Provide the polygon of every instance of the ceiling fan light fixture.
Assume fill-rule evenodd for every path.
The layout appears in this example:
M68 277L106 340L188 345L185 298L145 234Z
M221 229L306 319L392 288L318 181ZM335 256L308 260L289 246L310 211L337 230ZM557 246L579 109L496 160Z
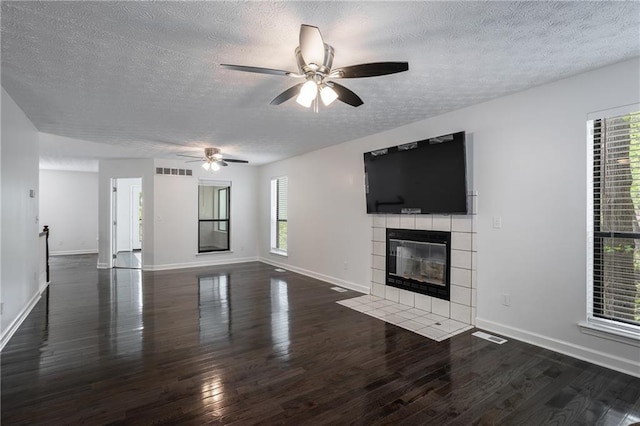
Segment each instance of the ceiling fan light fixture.
M338 98L338 94L332 88L327 85L323 85L323 86L320 91L320 95L323 103L326 106L330 105L333 102Z
M300 92L296 100L297 103L305 107L309 108L317 96L318 91L317 84L313 81L309 80L301 87Z
M314 111L318 112L318 92L325 106L333 103L336 99L355 108L363 105L362 99L351 90L331 80L345 78L349 79L381 76L403 72L409 70L408 62L376 62L364 63L333 69L333 62L335 51L331 45L325 43L318 27L310 25L302 24L300 28L299 43L295 50L295 55L298 72L251 66L224 64L220 65L225 68L238 71L284 76L305 79L284 91L271 101L270 105L279 105L295 97L297 102L308 109L312 104Z
M223 154L221 154L219 148L204 148L204 156L199 156L180 154L176 154L181 157L195 158L195 160L186 161L187 163L194 162L202 162L201 165L206 171L212 170L213 171L217 171L224 167L228 166L228 163L248 163L248 160L234 159L229 158L225 159Z

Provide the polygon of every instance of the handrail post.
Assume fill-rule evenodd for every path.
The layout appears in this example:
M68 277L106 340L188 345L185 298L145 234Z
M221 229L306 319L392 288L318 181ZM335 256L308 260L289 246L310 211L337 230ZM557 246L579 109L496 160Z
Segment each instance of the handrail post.
M45 241L46 247L46 279L47 283L50 282L50 277L49 256L49 226L44 224L43 231L46 235Z

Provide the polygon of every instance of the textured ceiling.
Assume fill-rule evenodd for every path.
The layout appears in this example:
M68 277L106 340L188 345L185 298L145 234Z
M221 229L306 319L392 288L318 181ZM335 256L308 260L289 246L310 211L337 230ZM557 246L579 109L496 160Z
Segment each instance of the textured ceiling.
M640 2L73 2L2 2L2 85L40 131L67 138L46 138L41 147L43 157L109 158L109 152L132 152L137 156L174 158L177 152L202 152L198 147L217 146L230 155L258 164L273 161L379 132L640 55ZM291 101L276 107L268 102L298 80L278 76L244 73L220 68L221 62L297 71L294 53L301 23L319 26L325 41L335 48L334 68L363 62L408 61L409 72L380 77L340 81L363 98L365 104L357 109L338 102L315 113ZM74 139L107 144L82 143Z

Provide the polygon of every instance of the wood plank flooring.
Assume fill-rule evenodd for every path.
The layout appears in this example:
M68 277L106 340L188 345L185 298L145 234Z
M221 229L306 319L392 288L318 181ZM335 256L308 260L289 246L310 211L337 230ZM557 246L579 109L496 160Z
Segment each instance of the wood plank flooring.
M1 425L118 424L247 424L472 425L627 425L640 421L640 380L514 340L499 345L474 337L470 331L439 343L335 303L360 294L353 292L339 293L329 289L332 285L290 272L276 272L272 266L256 263L146 273L136 270L96 270L96 255L52 257L52 282L48 299L44 296L1 353Z

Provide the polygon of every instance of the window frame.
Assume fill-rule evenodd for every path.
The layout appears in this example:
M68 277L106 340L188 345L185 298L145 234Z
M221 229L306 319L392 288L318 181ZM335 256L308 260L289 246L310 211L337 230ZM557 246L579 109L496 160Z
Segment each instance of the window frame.
M595 299L602 296L603 288L597 277L602 275L602 265L596 254L603 249L603 241L605 237L619 237L640 238L640 233L618 232L601 232L600 224L599 190L596 190L596 183L600 176L602 164L596 159L594 150L596 142L595 129L596 123L601 120L640 111L640 104L636 104L590 114L587 119L587 224L587 303L586 320L578 324L583 333L635 346L640 348L640 326L621 319L608 317L596 306Z
M231 205L231 182L207 180L201 179L198 183L198 212L197 217L198 221L197 226L197 253L201 254L223 252L231 252L230 227ZM211 187L218 188L213 197L214 203L212 207L213 211L219 214L220 204L220 191L225 191L226 195L226 202L227 210L226 219L201 219L201 210L200 195L201 187ZM213 223L214 229L218 232L226 234L226 248L221 248L203 249L201 245L201 223Z
M271 201L270 252L273 254L284 256L288 256L288 207L287 210L287 216L284 220L280 216L279 205L281 204L280 195L280 186L284 180L286 183L286 200L288 205L288 195L289 189L287 176L279 176L271 179ZM280 245L280 223L287 223L287 246L283 248Z

